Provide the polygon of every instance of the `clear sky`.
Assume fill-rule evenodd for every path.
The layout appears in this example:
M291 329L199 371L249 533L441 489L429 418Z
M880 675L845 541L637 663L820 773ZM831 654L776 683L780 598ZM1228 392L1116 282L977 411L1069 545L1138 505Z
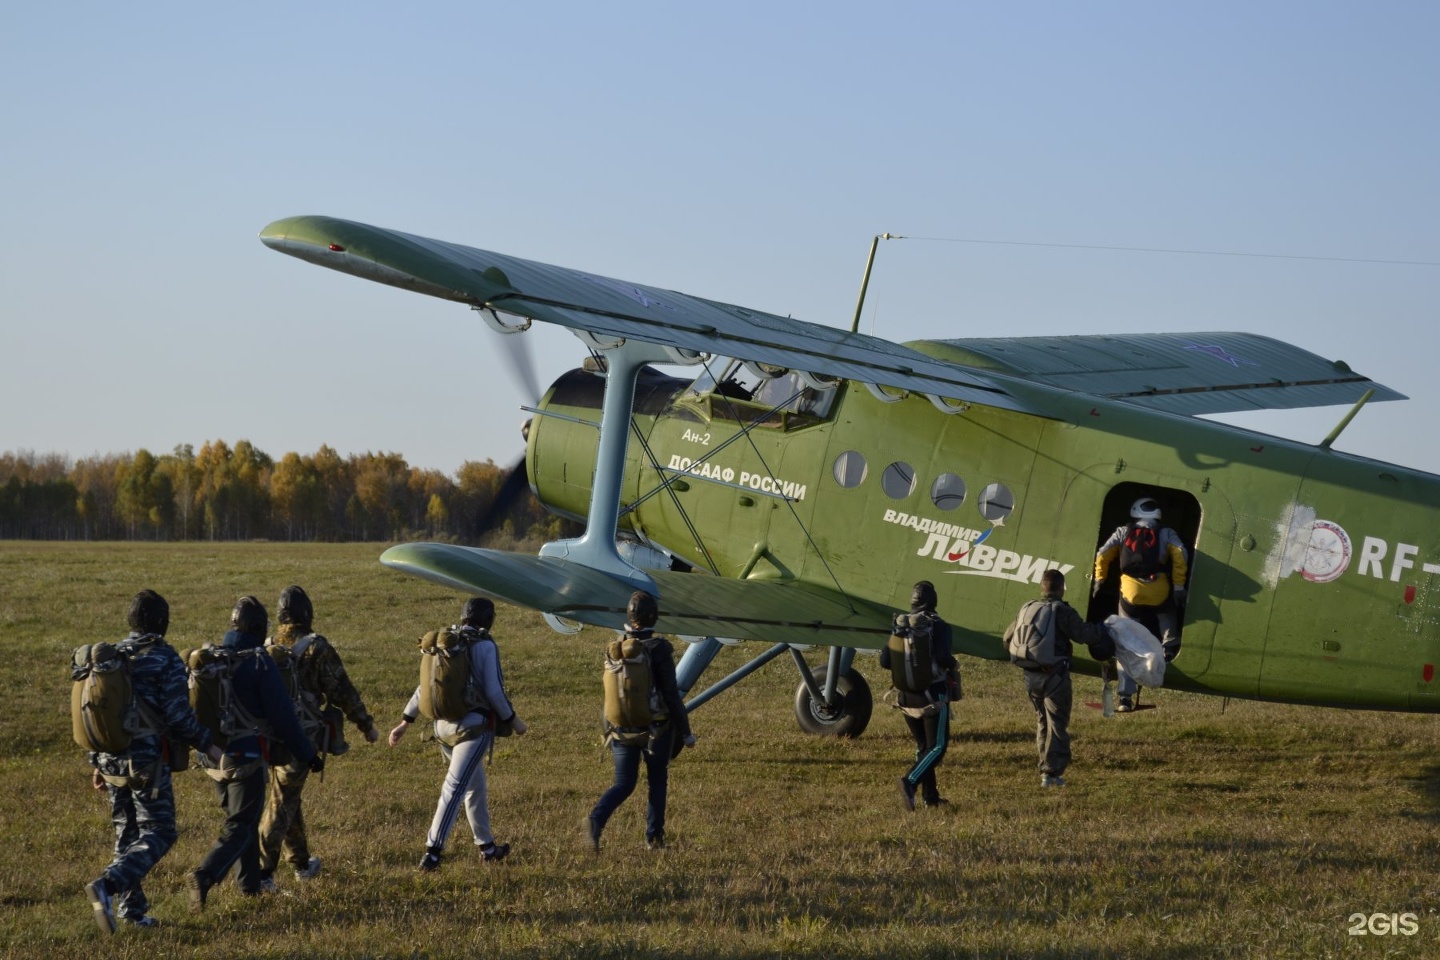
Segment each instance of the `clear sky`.
M839 326L849 325L871 236L887 231L919 238L881 245L862 329L893 339L1118 332L1245 330L1275 336L1352 367L1414 398L1366 408L1336 447L1440 473L1436 355L1440 267L1352 261L1440 261L1440 5L1427 2L994 3L990 2L471 3L6 4L0 29L0 449L85 455L246 438L268 453L399 451L413 464L453 472L464 460L518 456L521 395L496 340L465 308L322 270L263 248L255 235L270 220L301 213L340 216ZM1318 442L1345 411L1247 415L1242 424ZM584 354L571 334L544 330L531 338L545 383ZM954 242L962 240L1248 252L1337 259L1246 258Z

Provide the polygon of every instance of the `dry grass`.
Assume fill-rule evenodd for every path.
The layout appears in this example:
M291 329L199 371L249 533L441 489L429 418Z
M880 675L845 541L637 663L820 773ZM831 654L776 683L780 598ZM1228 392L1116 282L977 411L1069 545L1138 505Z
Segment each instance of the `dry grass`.
M1160 693L1160 709L1111 720L1081 706L1074 723L1076 761L1066 790L1041 793L1034 767L1031 712L1012 667L970 662L941 784L953 808L904 814L894 787L912 751L900 720L880 706L868 734L852 743L803 736L791 718L795 671L782 659L695 714L700 744L672 767L671 850L658 856L643 850L643 788L613 820L598 859L581 849L580 820L610 779L597 742L599 633L557 638L531 613L504 608L496 628L512 693L532 733L502 743L490 769L492 820L515 853L500 867L481 865L459 825L449 860L436 876L414 871L443 770L434 747L412 735L396 750L359 743L307 792L307 821L326 872L304 886L281 873L283 895L242 902L232 883L217 888L203 917L186 913L181 878L211 844L221 819L209 781L192 771L176 781L182 838L146 884L164 928L101 940L80 887L109 862L109 814L68 731L66 662L73 645L121 635L129 596L145 585L172 602L172 640L180 647L219 637L236 594L253 591L270 604L287 583L301 582L316 600L317 626L337 643L374 713L391 726L414 683L413 638L458 615L460 596L380 568L375 545L0 543L0 722L0 953L6 956L235 957L1047 957L1288 957L1440 955L1440 881L1435 877L1440 801L1433 718L1293 708ZM1418 934L1351 936L1355 913L1415 913ZM706 680L740 664L745 650L728 650ZM877 693L885 686L874 660L860 660ZM1097 699L1096 680L1079 679L1079 699Z

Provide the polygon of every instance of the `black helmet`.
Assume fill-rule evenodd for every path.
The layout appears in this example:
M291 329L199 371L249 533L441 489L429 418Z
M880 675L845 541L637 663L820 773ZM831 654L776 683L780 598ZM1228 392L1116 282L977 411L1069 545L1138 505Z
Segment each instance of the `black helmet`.
M248 595L240 598L232 611L231 620L232 628L242 633L264 636L268 629L268 615L264 607L256 597Z
M645 628L653 627L658 619L658 605L656 599L648 593L643 591L636 591L630 599L627 608L627 621L636 627Z
M935 611L938 599L935 587L930 581L922 580L915 584L912 592L911 603L912 609L918 610Z
M495 610L493 602L487 598L481 597L475 597L468 599L463 609L462 623L483 629L487 629L494 623Z
M128 617L128 623L131 629L140 633L163 635L167 632L168 626L169 610L167 601L153 590L146 589L140 592L133 598Z
M305 592L299 585L290 585L279 596L277 620L281 624L293 624L307 629L313 623L313 605Z

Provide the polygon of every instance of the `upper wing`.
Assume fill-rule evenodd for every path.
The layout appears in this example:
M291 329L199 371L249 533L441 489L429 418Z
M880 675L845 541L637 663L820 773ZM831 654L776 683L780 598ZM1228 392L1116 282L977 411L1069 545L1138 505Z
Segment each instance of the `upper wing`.
M556 324L604 338L632 338L698 353L713 353L954 400L973 402L1045 416L1060 416L1050 390L1107 397L1174 413L1199 414L1350 403L1372 388L1376 399L1404 399L1402 395L1353 372L1341 361L1333 362L1273 339L1242 333L1169 334L965 339L899 345L886 340L651 287L330 217L304 216L275 221L261 232L261 240L272 248L339 271L426 294Z
M880 649L890 631L890 611L873 603L846 597L836 591L794 580L737 580L700 574L649 570L659 588L660 618L656 628L669 633L788 643ZM389 548L380 559L386 565L462 591L483 593L491 597L577 621L618 629L623 627L626 607L635 587L601 571L567 560L434 543L409 543Z
M482 306L607 337L631 338L701 353L713 353L946 398L1044 414L1029 403L1007 393L1001 379L970 371L890 341L655 288L334 218L306 215L273 222L260 233L267 246L308 261L372 280L475 306Z
M1376 400L1406 399L1404 395L1352 371L1343 361L1331 361L1289 344L1251 333L1203 333L962 339L924 342L916 346L944 359L1064 389L1107 397L1174 413L1195 415L1353 403L1372 388Z

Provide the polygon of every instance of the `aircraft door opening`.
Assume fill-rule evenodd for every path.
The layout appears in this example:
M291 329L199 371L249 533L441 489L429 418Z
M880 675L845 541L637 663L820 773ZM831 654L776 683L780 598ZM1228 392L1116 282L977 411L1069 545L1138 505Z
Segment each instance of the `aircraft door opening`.
M1196 622L1196 609L1188 601L1188 596L1199 596L1194 588L1205 589L1203 582L1196 584L1197 573L1203 581L1206 564L1196 562L1196 547L1204 513L1196 496L1186 490L1145 483L1125 482L1114 485L1105 497L1095 543L1096 555L1109 543L1114 552L1105 581L1093 585L1086 618L1098 623L1121 610L1120 557L1143 555L1146 549L1137 548L1132 535L1130 549L1112 542L1112 537L1124 538L1138 506L1141 515L1159 512L1155 530L1172 529L1184 548L1184 590L1177 593L1172 589L1168 598L1158 606L1126 604L1129 611L1163 641L1161 624L1172 613L1181 649L1174 665L1193 678L1208 669L1211 636L1206 624ZM1161 535L1150 548L1156 571L1148 576L1169 581L1180 572Z

